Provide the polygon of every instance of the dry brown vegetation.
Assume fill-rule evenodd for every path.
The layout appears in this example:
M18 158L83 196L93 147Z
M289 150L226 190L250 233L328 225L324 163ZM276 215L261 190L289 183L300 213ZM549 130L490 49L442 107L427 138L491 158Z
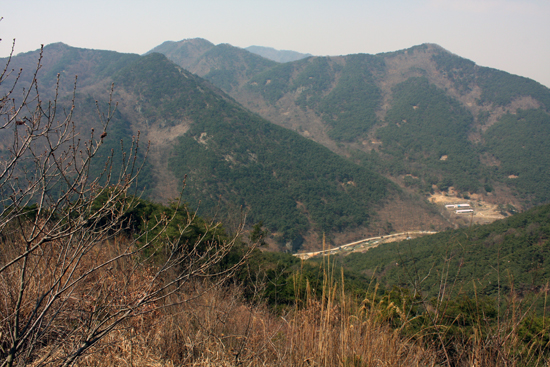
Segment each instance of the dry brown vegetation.
M436 355L433 350L423 348L413 341L404 339L398 330L394 330L380 321L385 307L373 307L377 299L367 299L362 302L353 301L339 291L335 283L327 280L321 299L313 297L309 288L304 290L305 305L287 310L283 315L276 315L259 301L245 301L239 286L195 279L177 292L137 310L94 344L75 364L83 366L231 366L235 365L258 366L309 366L313 365L334 366L384 366L411 365L416 366L435 365ZM151 276L156 269L135 271L132 260L123 258L104 268L61 300L65 305L45 336L34 348L26 363L33 366L59 365L81 341L81 334L89 332L89 325L105 320L107 314L114 314L136 302L151 283ZM110 258L119 251L124 238L101 244L101 250L91 254L87 261L103 261ZM2 290L10 289L9 284L17 281L21 275L14 272L2 276ZM2 298L2 316L8 314L14 298L7 291ZM35 294L40 294L42 286L38 276L28 289L29 299ZM42 282L47 282L48 271L37 270ZM32 306L24 311L32 312Z
M522 314L514 306L493 335L482 331L483 319L471 336L441 347L438 336L445 336L447 326L440 324L426 328L414 334L406 333L406 328L416 320L405 305L399 306L385 297L376 296L376 290L362 300L344 293L335 278L330 265L325 265L320 296L315 296L308 282L302 290L299 284L303 284L300 272L295 275L296 305L276 314L263 303L259 293L251 299L245 299L239 284L214 282L196 277L166 297L161 297L144 307L134 308L132 314L117 324L71 364L81 366L363 366L434 366L445 365L468 366L509 366L544 365L544 360L532 355L525 359L513 355L519 346L517 330ZM151 277L158 269L142 267L136 272L135 261L129 258L121 258L99 271L60 300L64 305L33 349L25 363L32 366L59 366L71 352L80 345L83 336L95 325L136 303L151 284ZM8 271L1 278L2 296L0 310L4 327L16 298L11 291L22 274ZM127 239L120 237L95 248L86 259L90 264L110 259L128 245ZM28 283L29 300L39 293L55 272L55 268L43 263L36 270L34 281ZM389 315L399 318L401 326L391 328ZM22 313L32 313L32 302L28 302ZM3 245L16 246L17 240L4 240ZM51 245L49 255L53 255L61 248ZM450 347L454 349L455 356L447 360ZM2 334L7 335L9 330L2 326Z

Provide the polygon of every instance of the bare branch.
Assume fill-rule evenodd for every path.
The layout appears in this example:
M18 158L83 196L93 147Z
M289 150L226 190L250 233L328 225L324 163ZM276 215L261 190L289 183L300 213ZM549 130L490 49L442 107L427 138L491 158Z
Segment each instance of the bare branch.
M117 107L113 100L114 85L111 85L106 111L96 101L96 110L101 130L99 140L93 129L87 138L83 138L81 129L73 122L77 85L75 80L70 101L62 114L60 81L58 74L53 101L46 102L41 99L38 82L38 72L42 66L43 48L29 86L19 99L14 98L22 72L12 75L10 70L11 54L0 76L0 85L12 80L10 88L0 99L0 133L12 138L7 154L0 158L0 265L0 336L0 366L10 366L32 363L36 365L71 365L112 331L136 317L166 307L187 282L195 278L211 278L214 284L219 284L229 278L251 253L253 247L246 248L237 262L223 266L219 265L237 245L242 224L231 238L221 238L219 223L200 221L195 212L189 213L180 201L151 218L130 218L143 201L135 193L137 180L145 162L139 158L139 134L126 149L121 141L122 161L119 168L114 168L115 152L105 158L103 169L98 176L91 176L92 163L97 161ZM130 220L142 222L140 231L129 232ZM189 240L188 233L193 231L200 222L201 232Z

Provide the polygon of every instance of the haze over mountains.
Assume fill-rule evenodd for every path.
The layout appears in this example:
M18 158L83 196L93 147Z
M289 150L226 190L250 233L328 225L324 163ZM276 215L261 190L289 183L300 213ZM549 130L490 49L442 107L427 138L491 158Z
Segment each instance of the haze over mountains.
M282 63L295 61L312 56L314 55L309 54L303 54L298 52L286 50L277 50L273 48L268 47L256 46L249 46L244 49L268 59L278 62Z
M110 149L118 147L120 139L128 142L140 130L142 141L152 141L147 164L144 169L142 186L151 198L166 201L176 197L186 174L185 200L205 214L236 218L243 207L251 223L264 222L275 242L295 251L302 247L316 247L323 232L333 241L392 230L441 229L450 224L424 201L425 195L453 187L460 197L474 197L499 204L524 208L550 201L550 145L550 90L534 81L477 65L430 43L386 54L321 57L293 54L295 61L275 62L289 56L263 48L251 48L255 53L226 44L215 45L201 38L163 43L144 56L74 48L61 44L47 45L39 78L44 94L53 89L58 72L62 75L61 100L68 102L74 75L78 74L77 117L83 131L95 125L93 114L96 98L104 107L110 83L115 82L114 100L119 103L108 139ZM38 51L14 56L11 66L31 71L38 57Z

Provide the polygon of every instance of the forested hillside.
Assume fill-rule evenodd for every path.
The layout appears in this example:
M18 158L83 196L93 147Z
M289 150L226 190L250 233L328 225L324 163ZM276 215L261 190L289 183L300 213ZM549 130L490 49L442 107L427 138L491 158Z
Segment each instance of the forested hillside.
M121 162L120 143L127 146L139 136L142 147L151 144L147 153L142 149L139 158L148 156L138 186L147 197L165 202L178 197L185 177L184 198L204 214L236 217L242 212L250 223L263 223L278 243L296 251L305 240L320 246L320 234L326 231L330 243L338 233L349 240L372 233L423 228L441 229L450 225L424 202L425 195L437 192L468 198L524 208L550 200L545 142L550 135L547 106L550 100L548 89L535 82L495 70L479 67L434 45L420 45L407 50L377 55L360 54L337 57L311 57L281 64L227 44L214 45L203 39L167 42L155 48L186 68L204 76L205 80L176 65L157 52L142 56L73 48L60 43L45 47L39 87L52 92L60 75L59 103L70 105L75 77L78 73L75 122L80 131L101 130L108 119L111 126L100 155ZM38 51L13 57L12 66L31 70L39 55ZM108 95L112 82L115 86L112 98L119 105L108 114ZM399 193L397 186L380 177L381 173L404 187L410 194ZM21 87L33 76L24 72L20 77ZM257 113L250 113L240 102ZM311 141L323 143L328 150ZM102 167L92 167L98 174Z
M421 292L431 297L443 296L441 292L453 297L461 294L497 297L498 292L503 295L515 291L527 294L532 291L538 291L544 288L550 275L550 205L544 205L491 224L443 232L425 237L381 245L364 253L353 253L337 260L351 270L372 276L387 287L398 285Z
M204 77L223 89L248 108L273 122L297 132L328 147L339 154L363 163L392 178L403 186L424 194L439 190L446 192L450 186L461 196L469 197L474 193L480 199L493 201L503 205L512 203L527 207L549 201L550 193L547 184L548 160L542 158L545 150L537 148L541 141L548 141L550 134L546 120L549 116L550 90L532 80L474 64L431 43L404 50L374 55L361 54L333 57L311 57L287 63L249 67L250 62L233 63L232 69L208 56L215 49L218 55L224 54L227 60L245 59L246 50L227 49L227 45L211 46L208 52L198 53L180 65ZM223 70L230 85L213 77L219 68ZM183 49L196 40L178 42L179 49ZM170 58L170 52L158 49ZM518 120L523 127L512 122Z
M388 181L366 169L347 161L319 145L248 112L222 93L210 90L199 78L187 72L181 71L160 54L150 54L123 69L114 77L114 82L125 90L141 97L140 106L143 115L147 117L163 116L165 126L174 125L177 118L192 121L187 132L175 140L168 162L168 167L181 182L186 177L185 200L205 213L214 213L221 200L223 212L233 207L231 214L238 215L238 207L247 212L250 222L263 222L270 231L277 233L280 241L294 243L294 251L303 241L302 237L312 226L315 231L332 232L367 224L371 214L368 207L388 196L388 191L395 193Z
M215 45L203 39L191 39L178 42L166 42L156 47L146 54L157 52L165 55L172 61L190 71L206 79L227 92L235 89L240 86L243 82L248 80L257 73L267 69L276 65L277 63L245 50L226 44Z
M222 91L203 79L177 66L160 53L152 53L142 57L108 52L76 49L62 44L45 47L43 58L57 61L44 64L41 70L50 88L55 85L49 76L60 74L59 102L67 109L71 104L74 80L66 74L78 74L80 66L84 64L75 97L76 112L73 118L76 130L83 134L95 130L95 137L104 143L98 155L102 159L90 168L94 177L104 171L104 161L112 155L116 171L123 163L122 148L139 139L141 147L136 156L139 162L146 158L136 188L146 197L166 202L176 199L184 186L183 200L203 215L236 221L245 216L248 224L262 223L273 242L295 252L308 240L311 247L319 246L322 233L326 233L330 242L333 234L352 232L356 229L365 232L375 222L380 222L376 211L386 203L396 200L407 200L396 185L369 169L341 157L324 147L293 132L276 125L247 110ZM13 57L12 66L30 64L40 54L36 52ZM109 90L113 82L114 89L109 110ZM265 60L255 55L249 60ZM212 56L219 49L210 49ZM108 129L102 133L108 120Z

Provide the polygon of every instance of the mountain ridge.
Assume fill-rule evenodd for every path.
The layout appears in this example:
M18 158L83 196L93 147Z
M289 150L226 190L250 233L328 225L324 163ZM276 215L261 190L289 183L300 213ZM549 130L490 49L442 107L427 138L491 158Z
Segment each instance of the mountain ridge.
M322 233L326 233L328 243L343 237L360 237L367 233L388 229L388 222L376 214L377 209L396 201L418 205L423 217L440 228L446 224L430 214L430 208L403 193L393 184L372 171L338 156L316 143L303 138L299 134L277 126L242 107L231 97L210 82L178 66L159 53L150 53L143 56L72 48L65 45L45 46L44 57L52 62L45 62L40 72L48 75L61 72L59 104L68 107L74 81L69 74L84 71L83 86L77 86L75 122L79 131L86 134L92 127L99 128L94 112L96 101L101 110L109 100L105 93L115 83L113 98L118 103L105 144L107 148L100 156L108 155L108 150L120 151L120 141L126 146L137 136L151 141L145 173L141 180L149 197L166 202L177 197L185 177L184 201L205 215L213 217L217 211L219 218L238 218L244 213L252 223L261 222L271 231L271 245L295 251L302 246L312 248L319 246ZM37 53L12 58L12 67L36 62ZM248 52L251 58L238 60L265 60ZM218 49L231 52L233 48L224 46ZM49 81L40 90L53 86Z
M516 180L507 179L515 174L499 168L498 162L508 165L505 161L515 158L493 153L494 144L486 144L486 137L505 126L499 122L522 110L539 110L547 116L550 103L550 90L535 81L478 65L469 60L462 58L435 44L423 44L407 49L373 55L359 54L340 56L315 56L266 68L262 71L251 73L248 80L241 78L239 86L232 85L231 89L218 85L246 107L267 119L324 145L341 155L348 157L362 156L364 162L381 162L377 170L404 187L407 175L418 177L423 188L420 192L430 192L433 185L438 185L436 190L456 186L460 195L480 195L486 200L495 200L504 205L529 206L550 200L550 192L546 189L532 190L527 187L545 179L541 174L525 173ZM405 107L414 100L402 101L399 121L394 117L390 123L387 118L388 111L395 117L396 91L412 78L425 78L428 84L435 87L428 98L446 95L468 122L458 137L462 141L451 156L432 144L416 149L433 158L431 162L414 160L406 157L403 152L405 140L390 148L383 132L404 126L402 121L414 120L420 111L411 104L409 111ZM444 156L451 157L447 164L457 157L457 151L475 152L470 161L479 172L474 174L464 163L453 170L450 178L439 159ZM438 122L453 121L453 110L442 111L438 117L430 112L410 133L427 128L422 121L431 121L431 129L436 129ZM545 172L546 161L541 153L529 161ZM476 179L467 185L461 177L465 171ZM548 127L542 123L540 134L550 138ZM197 72L209 80L208 69ZM410 98L401 92L400 98Z
M348 241L378 231L443 228L449 224L435 209L421 202L435 192L497 204L514 211L548 200L550 189L546 184L547 150L542 143L548 135L548 90L532 81L478 66L467 60L456 57L437 45L425 44L405 50L376 55L360 54L332 57L315 56L288 63L277 63L228 44L214 45L203 39L177 42L165 42L159 50L167 52L177 46L181 59L205 77L201 78L174 64L159 53L151 52L143 56L105 51L78 49L61 44L45 46L45 64L40 72L47 76L44 88L53 86L57 74L61 75L63 93L72 92L71 74L79 74L79 103L85 106L85 120L91 116L95 94L115 81L115 99L120 100L118 119L128 126L109 138L131 139L139 130L156 144L151 151L156 160L150 168L160 180L148 182L156 198L165 202L178 194L181 170L173 168L178 154L191 152L207 182L189 176L188 187L209 198L205 207L214 208L214 197L224 196L223 206L230 204L234 215L243 206L254 221L263 220L262 215L272 218L271 229L281 244L293 243L296 238L306 239L306 246L319 241L321 231L329 232L329 241L345 237ZM314 146L271 127L260 116L311 140L315 140L342 156L342 161L324 151L312 156L340 162L332 170L337 172L339 167L383 175L402 187L386 199L381 195L356 200L376 210L344 214L355 205L345 204L345 209L335 209L345 201L343 195L358 195L355 179L331 177L322 164L311 171L311 177L329 182L326 193L316 197L292 193L294 189L314 192L324 185L287 185L300 175L274 169L267 175L270 160L279 159L295 161L299 155L288 158L287 153L302 145L312 152ZM254 214L254 208L267 208L267 203L251 204L258 196L253 187L278 187L274 192L288 212L293 212L295 224L282 231L275 214ZM242 140L247 142L249 153L229 138L233 133L225 124L233 119L241 124ZM278 137L265 146L257 145L259 126ZM13 58L13 62L25 59L27 69L36 63L36 52ZM285 139L297 142L267 159L263 151L275 152ZM527 148L525 155L510 155L505 148L517 143L517 151ZM235 174L239 170L253 178L251 188ZM508 133L515 126L522 126L510 142ZM304 173L311 169L299 165L291 169ZM143 65L130 73L128 66ZM529 134L536 134L540 140L532 140ZM250 114L239 103L255 113ZM189 202L199 201L189 196Z

